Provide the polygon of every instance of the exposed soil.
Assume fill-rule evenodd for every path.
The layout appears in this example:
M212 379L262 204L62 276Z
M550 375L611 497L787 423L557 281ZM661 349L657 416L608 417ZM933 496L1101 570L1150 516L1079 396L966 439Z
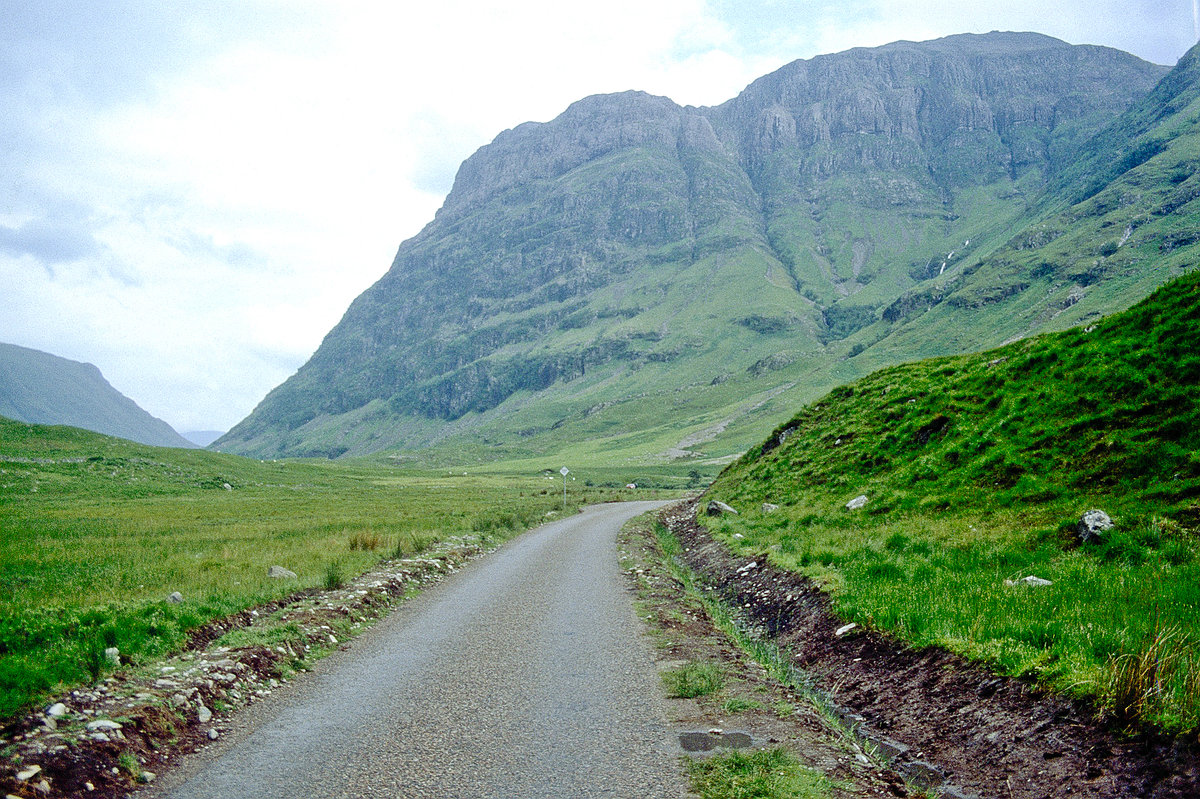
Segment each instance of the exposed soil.
M725 686L714 694L693 698L669 698L669 721L676 730L683 754L696 758L725 754L734 749L787 748L804 763L836 783L835 795L844 799L910 795L902 775L869 758L854 738L838 734L807 699L779 682L715 627L700 604L688 598L685 591L664 566L663 558L651 529L636 522L623 529L620 541L622 565L638 598L638 610L655 641L659 667L665 674L689 663L716 663L725 676Z
M670 507L660 515L685 548L682 559L714 589L743 611L748 622L788 650L796 667L805 671L866 737L892 758L892 766L914 782L953 794L1010 799L1040 799L1059 796L1175 799L1200 797L1200 744L1194 736L1176 738L1144 732L1131 736L1101 717L1094 706L1050 694L1025 681L997 676L955 655L936 649L916 650L876 632L857 628L838 637L837 633L846 624L832 612L829 598L803 576L772 567L763 556L755 560L734 556L696 523L697 504L693 502Z

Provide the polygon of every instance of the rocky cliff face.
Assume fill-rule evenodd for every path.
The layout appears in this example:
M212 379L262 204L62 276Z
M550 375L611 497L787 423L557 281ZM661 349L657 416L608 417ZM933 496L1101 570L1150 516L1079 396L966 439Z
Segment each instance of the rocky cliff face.
M762 382L779 369L754 370L755 363L802 364L834 356L835 344L882 319L885 308L1002 234L1088 137L1149 91L1166 70L1106 48L1073 46L1036 34L988 34L855 50L787 65L716 108L682 108L668 99L635 92L585 98L548 123L529 123L505 132L464 162L442 209L419 235L402 244L387 275L357 299L308 364L220 442L221 448L262 455L357 452L428 444L484 414L547 390L561 401L554 420L528 410L519 436L533 441L573 418L588 420L578 435L588 436L597 405L609 408L607 429L630 423L631 399L738 375Z

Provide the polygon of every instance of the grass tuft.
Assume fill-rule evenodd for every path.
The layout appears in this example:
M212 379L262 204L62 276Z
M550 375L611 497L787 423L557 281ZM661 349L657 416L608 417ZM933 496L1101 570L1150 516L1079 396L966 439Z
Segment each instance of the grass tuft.
M324 580L323 585L326 590L336 590L341 588L346 584L345 575L339 561L332 561L327 564L324 574Z
M693 698L713 694L721 690L724 685L724 674L717 664L705 662L689 662L677 670L666 672L661 676L670 696L677 698Z
M785 748L773 748L746 753L736 751L729 754L688 761L688 770L693 790L703 799L824 799L833 795L833 784L821 774L804 766Z

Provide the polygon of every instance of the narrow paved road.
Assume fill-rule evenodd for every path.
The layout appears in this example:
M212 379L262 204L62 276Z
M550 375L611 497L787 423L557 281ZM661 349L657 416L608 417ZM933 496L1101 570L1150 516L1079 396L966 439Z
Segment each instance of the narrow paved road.
M331 656L277 700L273 697L217 753L198 756L155 790L172 799L296 797L657 797L684 797L673 734L664 719L658 676L618 568L615 540L619 526L656 503L626 503L593 507L578 515L531 531L408 602L344 652Z

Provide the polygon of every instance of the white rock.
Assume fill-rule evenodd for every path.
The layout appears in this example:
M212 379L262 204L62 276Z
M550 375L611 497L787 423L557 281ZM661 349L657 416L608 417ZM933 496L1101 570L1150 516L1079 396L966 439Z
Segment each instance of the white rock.
M208 736L210 740L216 740L219 736L219 731L215 728L210 728L208 732Z
M106 730L116 730L121 729L122 725L120 723L107 719L98 719L87 724L86 726L89 731Z
M859 626L855 623L850 623L838 628L835 632L835 636L839 638L844 636Z
M68 710L64 703L59 702L53 705L46 711L49 716L57 718L63 717L67 714Z
M121 665L120 654L118 647L110 647L105 649L105 659L110 665L118 667Z
M31 765L26 768L21 770L17 774L17 780L24 782L29 780L40 773L42 768L38 765Z
M167 598L167 602L173 604L181 604L184 600L183 595L177 591L171 593Z
M197 710L198 721L203 724L211 720L213 715L211 710L202 704Z
M764 514L773 512L779 509L780 506L774 503L764 502L762 505L762 511Z
M1005 580L1005 585L1010 586L1017 586L1022 585L1032 587L1043 587L1053 585L1052 581L1048 580L1033 575L1029 575L1025 577L1017 580Z
M725 514L739 515L737 511L729 505L719 500L711 500L706 507L706 514L710 516L719 516Z
M1104 533L1115 526L1112 520L1104 510L1094 509L1086 512L1082 515L1077 525L1077 533L1080 540L1084 542L1097 541L1102 539Z
M868 501L867 495L859 495L846 503L845 508L848 510L855 510L860 509L866 505Z
M292 579L297 578L297 574L281 566L276 565L270 567L268 571L268 577L274 579Z

